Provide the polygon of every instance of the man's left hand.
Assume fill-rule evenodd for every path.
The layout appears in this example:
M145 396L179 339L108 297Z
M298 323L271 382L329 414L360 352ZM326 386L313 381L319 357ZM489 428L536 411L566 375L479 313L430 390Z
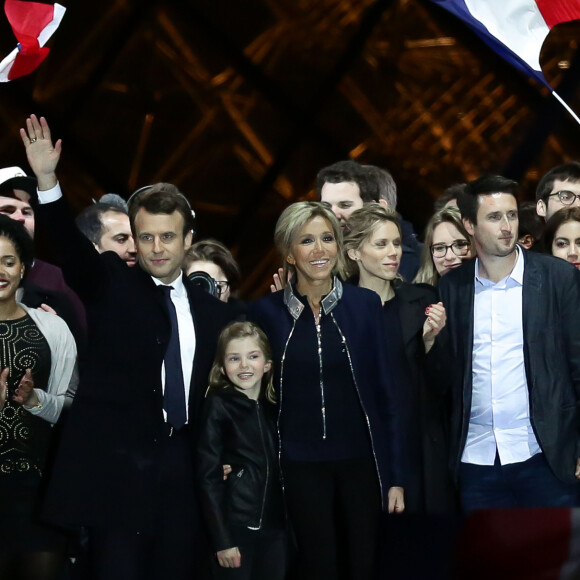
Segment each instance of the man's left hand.
M575 473L575 477L580 480L580 458L577 458Z

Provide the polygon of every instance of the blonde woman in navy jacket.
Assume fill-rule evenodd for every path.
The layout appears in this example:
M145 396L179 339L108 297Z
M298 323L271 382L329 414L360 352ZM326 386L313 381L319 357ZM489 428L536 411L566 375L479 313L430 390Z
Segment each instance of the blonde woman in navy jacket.
M344 268L341 229L333 213L319 202L299 202L288 207L279 218L275 233L275 242L292 279L285 289L264 298L249 307L249 317L264 329L272 346L279 409L278 420L282 472L288 512L298 543L298 574L301 579L337 578L340 570L347 570L349 579L364 580L373 576L380 509L397 513L404 511L404 455L403 448L405 407L399 375L399 364L405 354L390 351L384 325L380 299L374 292L341 283L337 276Z

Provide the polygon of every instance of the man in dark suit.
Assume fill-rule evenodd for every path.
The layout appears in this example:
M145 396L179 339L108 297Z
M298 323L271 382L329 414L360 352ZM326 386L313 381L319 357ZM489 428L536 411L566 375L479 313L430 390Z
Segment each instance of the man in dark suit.
M75 222L80 231L92 242L96 250L100 253L107 251L114 251L131 267L137 263L135 245L126 209L120 206L100 201L85 208L76 218ZM118 197L124 203L123 199L113 194L106 194L110 198Z
M351 213L369 203L377 203L395 210L397 206L397 187L391 174L384 169L370 165L361 165L357 161L351 159L337 162L320 170L316 178L316 190L319 200L326 204L338 218L342 229ZM415 276L419 267L422 244L418 242L411 223L401 218L402 240L403 253L399 273L407 280L412 280Z
M457 200L466 229L473 237L478 257L444 276L439 283L440 296L447 310L447 331L457 376L454 382L452 420L452 464L458 479L464 510L468 513L482 508L576 506L580 471L580 444L578 426L578 405L580 394L580 272L565 261L527 251L516 245L518 233L518 210L515 195L517 183L499 176L486 176L468 184Z
M37 212L37 229L49 238L68 282L76 289L87 307L89 327L89 349L78 390L63 437L46 502L46 513L53 521L72 526L87 525L92 533L94 557L90 570L98 580L190 579L198 577L199 562L195 559L204 542L196 503L192 456L197 437L198 417L220 329L228 322L228 306L193 286L181 271L184 254L191 244L193 221L191 209L185 197L171 184L157 184L132 197L129 213L140 265L130 269L114 251L99 253L68 217L54 171L62 148L59 140L53 148L47 121L31 116L21 133L31 165L38 179L40 203Z

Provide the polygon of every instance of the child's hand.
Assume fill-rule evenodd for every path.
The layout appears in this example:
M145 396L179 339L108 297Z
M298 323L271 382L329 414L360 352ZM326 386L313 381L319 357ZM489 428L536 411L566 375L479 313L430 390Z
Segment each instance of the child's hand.
M241 567L241 555L237 547L227 549L223 550L217 552L217 558L220 566L226 568L237 568Z
M225 464L222 466L223 470L223 479L224 481L227 480L232 471L232 469L231 465Z

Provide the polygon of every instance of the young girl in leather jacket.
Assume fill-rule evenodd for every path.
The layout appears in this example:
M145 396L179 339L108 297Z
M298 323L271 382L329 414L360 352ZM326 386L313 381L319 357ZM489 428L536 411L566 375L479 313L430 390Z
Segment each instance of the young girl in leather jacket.
M273 376L270 346L262 330L251 322L235 322L226 327L219 338L216 356L210 375L203 415L198 453L198 473L202 507L218 563L213 569L215 578L240 578L256 580L283 580L286 567L286 541L285 520L278 457L278 439L275 428ZM228 477L224 478L222 465L231 465L232 471Z

